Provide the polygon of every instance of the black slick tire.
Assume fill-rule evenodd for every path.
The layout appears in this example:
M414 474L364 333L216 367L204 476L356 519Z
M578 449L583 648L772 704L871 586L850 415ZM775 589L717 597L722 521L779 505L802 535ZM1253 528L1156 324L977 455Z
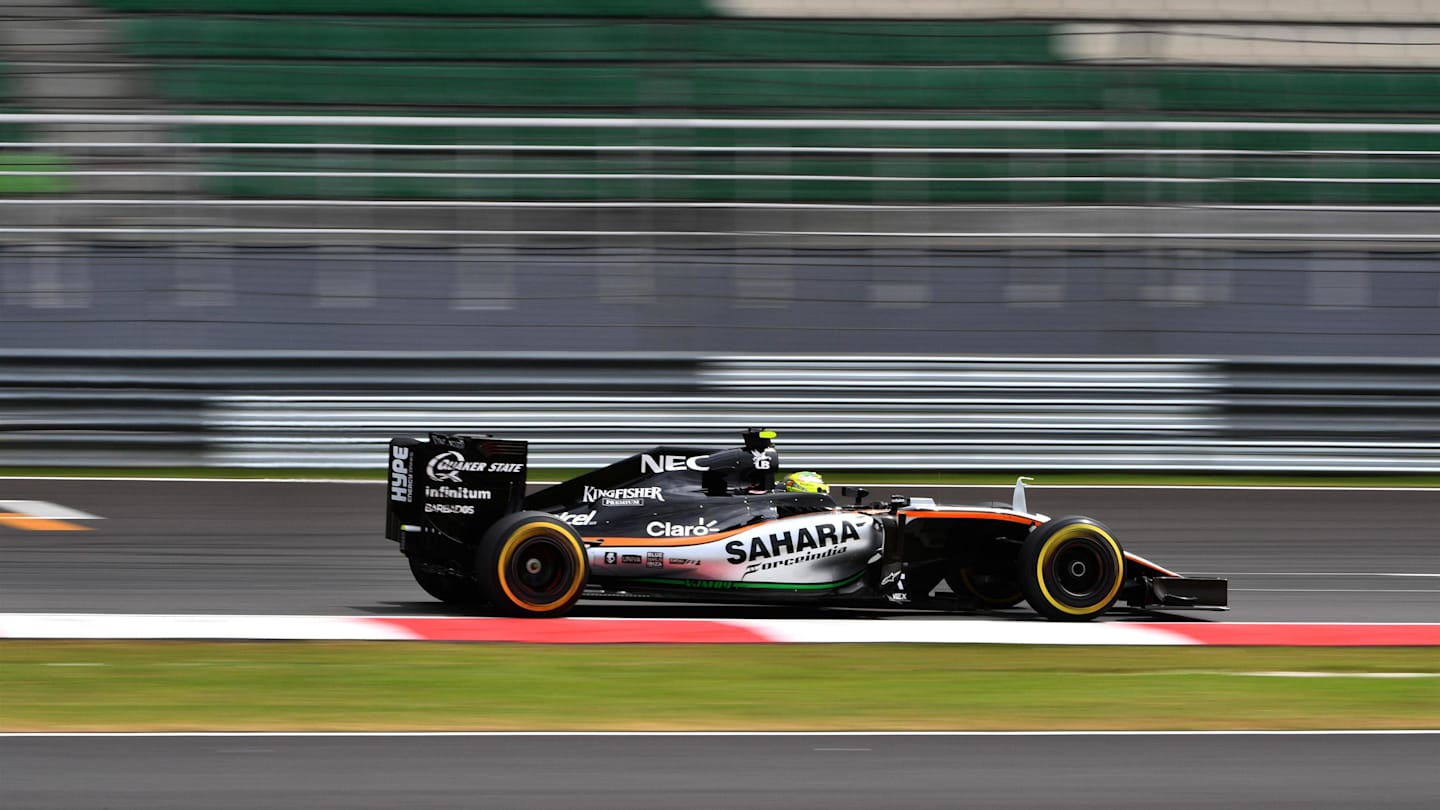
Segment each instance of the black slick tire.
M1002 609L1015 606L1025 599L1013 573L1002 574L998 572L985 571L967 566L948 573L945 578L947 585L957 594L967 595L974 600L978 607L986 609Z
M1066 517L1050 521L1035 528L1022 542L1017 571L1020 588L1030 606L1045 618L1058 621L1088 621L1104 613L1116 600L1123 584L1125 564L1123 550L1108 529L1096 521L1083 517Z
M582 593L589 574L588 559L583 541L575 530L551 514L539 512L520 512L505 516L486 531L477 550L477 575L490 602L500 613L511 616L541 618L562 616L569 612Z

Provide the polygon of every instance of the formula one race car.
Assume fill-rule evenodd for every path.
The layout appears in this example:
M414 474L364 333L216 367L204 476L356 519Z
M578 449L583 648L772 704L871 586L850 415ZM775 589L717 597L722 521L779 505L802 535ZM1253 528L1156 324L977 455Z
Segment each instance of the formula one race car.
M1086 517L1051 518L1028 511L1022 478L1008 507L941 506L928 499L895 496L887 502L862 504L869 492L856 490L853 505L842 506L827 492L789 492L774 486L780 459L769 430L744 431L742 447L720 450L692 447L659 447L526 495L527 442L435 433L427 440L393 439L390 446L386 537L398 542L420 587L439 600L456 605L488 605L509 616L548 617L565 615L580 597L645 597L689 601L800 602L813 605L917 607L964 610L1010 607L1023 600L1044 617L1068 622L1095 619L1119 600L1135 608L1223 608L1228 604L1226 579L1182 577L1123 549L1105 525Z

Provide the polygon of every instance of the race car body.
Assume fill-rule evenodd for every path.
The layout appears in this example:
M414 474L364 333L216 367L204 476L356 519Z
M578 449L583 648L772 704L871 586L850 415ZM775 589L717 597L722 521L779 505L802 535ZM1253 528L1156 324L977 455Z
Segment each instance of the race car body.
M1024 601L1047 618L1072 621L1094 619L1120 600L1134 608L1225 608L1227 601L1225 579L1182 577L1125 550L1103 524L1083 516L1055 519L1027 511L1023 478L1009 507L941 506L928 499L897 497L882 503L863 503L868 492L857 490L852 505L841 505L827 492L788 492L774 486L780 458L768 431L750 430L736 449L661 446L526 495L527 443L449 434L391 441L387 537L398 542L417 581L432 596L456 605L488 605L511 616L563 616L581 596L594 597L892 606L961 610L1009 607Z

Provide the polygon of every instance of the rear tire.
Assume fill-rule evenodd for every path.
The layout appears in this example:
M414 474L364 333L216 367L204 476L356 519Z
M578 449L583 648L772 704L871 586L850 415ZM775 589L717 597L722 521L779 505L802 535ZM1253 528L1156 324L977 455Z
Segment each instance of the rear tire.
M1087 621L1098 617L1114 603L1120 592L1125 570L1123 549L1103 524L1084 517L1067 517L1050 521L1035 528L1022 543L1018 565L1019 584L1029 605L1047 619L1062 621Z
M472 579L458 575L427 570L424 563L414 558L408 558L412 575L418 585L430 596L449 605L460 606L476 606L485 604L485 596L479 584Z
M489 600L500 612L517 617L558 617L568 613L580 596L589 575L588 559L583 541L573 528L548 513L521 512L504 517L487 531L481 541L477 554L477 572Z
M956 594L965 594L974 599L979 607L989 609L1002 609L1015 606L1025 599L1013 573L1007 574L965 567L946 575L945 582Z

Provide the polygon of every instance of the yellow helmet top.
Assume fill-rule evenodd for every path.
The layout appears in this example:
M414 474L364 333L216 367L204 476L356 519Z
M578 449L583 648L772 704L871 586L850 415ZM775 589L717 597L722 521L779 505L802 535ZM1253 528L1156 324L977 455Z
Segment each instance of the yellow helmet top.
M829 487L825 483L821 475L812 471L800 471L790 474L784 481L784 487L787 492L828 493Z

